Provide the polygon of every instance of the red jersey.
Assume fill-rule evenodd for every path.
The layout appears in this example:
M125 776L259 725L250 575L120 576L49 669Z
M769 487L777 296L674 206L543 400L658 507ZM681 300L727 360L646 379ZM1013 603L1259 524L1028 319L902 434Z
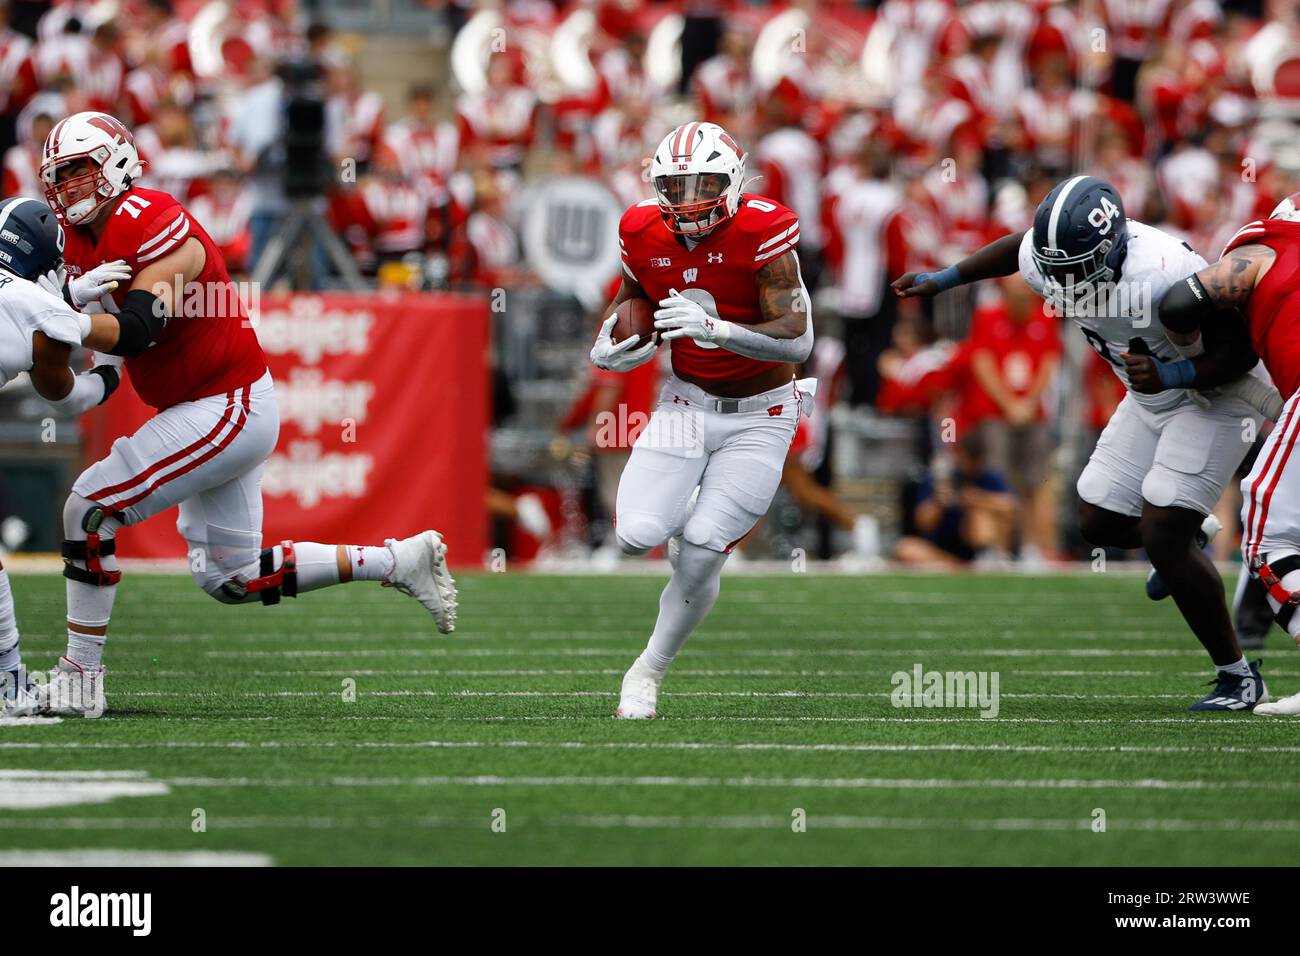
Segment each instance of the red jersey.
M87 229L66 225L65 261L69 277L78 276L103 263L123 258L135 274L181 247L190 236L202 242L206 256L203 270L182 293L172 316L157 342L124 364L136 391L144 402L159 409L233 390L258 380L267 370L266 360L216 244L180 203L164 192L134 187L125 192L109 217L109 224L96 243ZM122 283L112 295L114 313L120 309L131 283Z
M674 289L701 304L710 313L735 324L752 325L763 322L755 279L757 271L794 248L799 238L799 220L792 210L765 197L743 194L737 213L690 250L664 223L655 199L644 200L626 211L619 226L624 270L635 279L655 305ZM696 379L733 382L747 380L783 363L752 359L711 344L701 345L686 337L671 342L673 372Z
M1276 258L1243 307L1254 347L1284 398L1300 390L1300 222L1266 219L1247 224L1226 244L1224 255L1236 247L1258 244L1274 249Z
M1026 396L1048 359L1061 354L1056 319L1048 314L1046 306L1034 308L1029 318L1021 324L1013 320L1006 305L999 302L977 309L972 316L968 342L972 354L985 350L992 354L1001 380L1009 392L1018 397ZM1002 411L971 373L962 403L964 415L971 422L1002 418ZM1046 417L1040 404L1038 421Z

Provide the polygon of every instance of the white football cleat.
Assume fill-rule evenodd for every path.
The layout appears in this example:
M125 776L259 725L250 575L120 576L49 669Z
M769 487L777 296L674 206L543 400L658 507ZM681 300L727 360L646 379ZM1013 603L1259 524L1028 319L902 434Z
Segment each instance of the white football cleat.
M624 677L621 690L620 702L615 716L620 719L650 719L656 717L657 695L662 676L649 667L638 657Z
M40 686L31 682L25 670L16 670L8 672L0 672L0 719L33 716L39 714L41 709Z
M1259 704L1252 710L1255 714L1267 716L1300 716L1300 692L1293 695Z
M445 559L447 548L438 532L429 530L405 539L386 539L385 544L394 555L394 570L384 584L418 600L432 614L437 630L444 634L454 632L457 610L457 593L454 581L448 570Z
M47 683L38 690L41 700L41 714L98 718L107 711L104 682L105 670L102 665L93 669L88 669L64 656L60 658L56 667L49 672Z

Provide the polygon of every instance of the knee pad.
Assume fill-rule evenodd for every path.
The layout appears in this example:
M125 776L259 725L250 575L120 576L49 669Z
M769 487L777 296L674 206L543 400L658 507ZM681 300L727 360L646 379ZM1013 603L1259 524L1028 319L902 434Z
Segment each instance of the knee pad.
M122 525L123 516L77 494L69 495L64 511L64 528L66 537L62 544L61 553L64 560L63 575L68 579L99 587L115 586L120 580L121 572L116 568L114 532ZM109 559L110 568L105 566L104 559Z
M625 554L640 555L666 542L671 535L663 523L652 516L644 515L630 515L616 521L615 531L621 549Z
M1279 604L1278 610L1274 612L1274 618L1281 627L1291 633L1289 626L1300 603L1300 591L1293 590L1282 582L1294 572L1300 571L1300 554L1291 553L1278 555L1258 556L1252 561L1251 571L1268 589L1269 597ZM1300 580L1293 578L1292 584L1300 584Z
M257 560L255 576L239 577L229 577L222 581L218 592L208 591L222 603L242 603L256 595L264 605L278 604L282 596L297 598L296 558L292 541L286 540L279 545L281 556L279 567L275 567L275 548L263 548Z
M1103 470L1090 462L1083 470L1077 481L1076 488L1079 498L1091 505L1102 507L1111 489L1112 479L1105 474Z
M1144 479L1142 485L1142 495L1145 500L1156 507L1171 507L1178 501L1180 490L1178 483L1174 476L1167 471L1157 468L1149 472Z
M226 529L206 524L202 530L204 541L190 540L191 574L196 584L216 600L229 604L245 603L255 596L265 604L276 604L282 596L297 597L296 563L293 541L280 543L281 558L277 569L275 548L260 548L261 534Z

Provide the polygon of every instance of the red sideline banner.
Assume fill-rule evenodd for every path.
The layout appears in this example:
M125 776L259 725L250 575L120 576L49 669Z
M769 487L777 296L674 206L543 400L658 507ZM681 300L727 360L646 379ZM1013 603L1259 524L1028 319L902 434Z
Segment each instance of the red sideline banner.
M487 544L485 498L488 476L489 317L486 298L451 294L322 294L263 295L255 326L275 382L281 420L280 439L263 475L264 545L287 539L333 543L380 544L385 537L403 537L430 527L443 532L453 565L480 566ZM155 412L138 398L127 377L112 399L82 419L86 465L105 456L115 438L131 433ZM176 507L117 534L122 557L184 558L187 547L176 529Z

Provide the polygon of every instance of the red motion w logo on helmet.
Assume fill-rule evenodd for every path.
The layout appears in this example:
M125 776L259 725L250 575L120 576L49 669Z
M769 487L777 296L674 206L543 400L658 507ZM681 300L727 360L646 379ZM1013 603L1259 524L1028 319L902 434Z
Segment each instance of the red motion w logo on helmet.
M105 115L91 117L87 120L88 124L114 137L117 143L129 142L133 144L133 139L129 131L120 121L113 117Z

